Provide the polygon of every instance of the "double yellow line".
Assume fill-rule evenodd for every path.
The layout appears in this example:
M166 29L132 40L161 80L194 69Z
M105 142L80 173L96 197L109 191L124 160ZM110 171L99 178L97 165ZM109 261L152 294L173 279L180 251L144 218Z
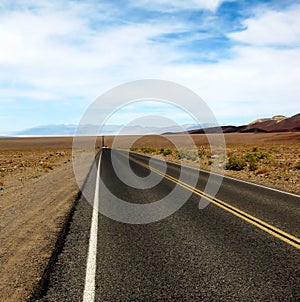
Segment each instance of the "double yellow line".
M300 250L300 239L273 226L260 219L257 218L229 204L196 188L173 177L167 174L165 174L158 170L130 156L130 160L154 172L175 183L190 191L199 196L204 198L210 202L223 209L257 227L274 236Z

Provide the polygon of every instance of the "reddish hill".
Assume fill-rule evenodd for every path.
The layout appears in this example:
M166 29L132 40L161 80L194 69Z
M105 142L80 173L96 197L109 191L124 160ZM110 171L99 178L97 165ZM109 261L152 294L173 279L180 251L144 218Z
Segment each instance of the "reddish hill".
M282 117L281 119L276 118L279 116L276 116L270 119L259 122L250 123L242 132L254 132L253 129L258 129L264 132L277 132L296 131L300 131L300 114L297 114L289 118Z
M190 134L194 134L215 133L220 132L220 127L224 133L255 133L259 132L261 133L284 132L291 132L300 131L300 113L289 118L279 115L275 116L271 118L265 118L256 120L247 125L237 126L231 126L231 125L219 127L215 127L203 129L197 129L189 131Z

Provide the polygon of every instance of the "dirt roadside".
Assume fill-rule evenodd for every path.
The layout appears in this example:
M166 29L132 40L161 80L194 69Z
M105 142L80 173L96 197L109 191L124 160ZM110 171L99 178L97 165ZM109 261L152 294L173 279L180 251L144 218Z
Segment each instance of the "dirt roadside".
M226 169L222 172L228 176L275 188L281 190L293 193L300 194L300 132L284 132L280 133L233 133L224 135L226 143L226 160L219 164ZM154 136L145 136L137 140L131 148L132 151L144 153L149 156L159 155L169 161L188 165L210 171L215 160L212 155L206 135L191 135L198 149L197 157L185 144L185 139L183 135L171 135L162 137ZM182 147L180 152L169 142L173 142ZM226 164L231 162L231 166Z
M208 171L214 171L217 173L221 173L227 176L263 185L295 194L300 194L300 144L278 144L268 145L264 144L246 145L241 144L239 145L227 145L226 150L226 160L219 163L220 169L212 170L212 165L215 159L208 146L203 146L203 149L200 149L198 154L188 149L183 149L179 152L174 148L160 148L148 147L136 148L138 147L131 148L132 151L142 153L149 156L158 156L168 161L186 165ZM225 166L225 170L221 169Z
M52 254L58 237L78 193L78 187L75 181L71 160L71 150L47 150L43 149L27 150L23 147L22 150L9 151L0 149L0 243L0 301L25 301L32 295L42 276Z

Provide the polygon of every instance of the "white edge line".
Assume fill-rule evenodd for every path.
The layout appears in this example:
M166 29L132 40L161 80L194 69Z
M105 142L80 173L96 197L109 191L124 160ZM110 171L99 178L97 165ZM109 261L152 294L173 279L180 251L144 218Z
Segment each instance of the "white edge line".
M290 195L291 196L300 198L300 195L289 192L284 191L274 188L266 186L252 182L247 181L239 179L224 175L213 172L208 171L201 169L195 167L189 166L182 164L179 165L178 163L169 161L166 160L165 162L177 165L177 166L181 166L192 169L194 170L203 172L209 174L213 174L217 176L220 176L224 178L230 179L235 181L244 183L252 185L259 187L277 192L284 194ZM145 157L152 158L149 156L145 155L142 153L135 152L129 151L131 153L144 156ZM118 151L126 151L121 149ZM158 158L155 159L159 160Z
M97 169L96 180L94 200L92 216L90 232L89 245L88 255L87 260L86 271L85 284L83 296L83 302L95 302L95 283L96 267L97 245L98 221L99 197L100 169L101 157L102 153L100 153L98 166Z

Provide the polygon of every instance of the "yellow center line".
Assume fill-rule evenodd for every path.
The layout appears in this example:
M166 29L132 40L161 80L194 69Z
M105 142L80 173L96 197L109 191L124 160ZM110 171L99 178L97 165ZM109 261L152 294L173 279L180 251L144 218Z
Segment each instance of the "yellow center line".
M130 156L130 160L148 169L181 186L191 191L195 194L199 196L204 198L214 204L223 209L240 218L257 227L287 243L299 249L300 249L300 239L273 226L264 221L249 214L221 200L202 191L167 174L165 174L160 171L159 170L141 162L141 161L137 160Z

